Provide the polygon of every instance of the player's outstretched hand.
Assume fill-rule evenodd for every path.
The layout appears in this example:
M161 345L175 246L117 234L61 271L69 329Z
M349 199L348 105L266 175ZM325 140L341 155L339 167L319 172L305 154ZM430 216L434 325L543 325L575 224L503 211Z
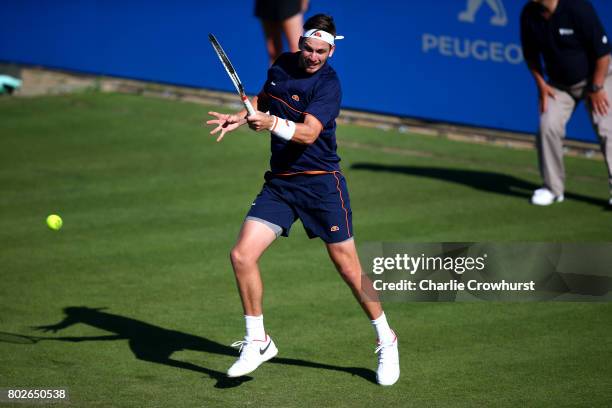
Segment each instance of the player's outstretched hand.
M40 331L45 332L51 332L55 333L62 328L62 326L58 324L54 324L56 325L50 325L34 326L33 328Z
M216 118L216 119L209 120L205 123L208 125L217 125L210 133L212 136L220 131L221 132L215 141L219 142L222 140L226 133L230 132L236 129L246 122L245 120L236 115L222 114L217 112L209 111L208 114Z
M261 111L257 111L255 115L251 115L246 118L248 124L250 129L257 131L270 130L274 122L274 118L270 115Z

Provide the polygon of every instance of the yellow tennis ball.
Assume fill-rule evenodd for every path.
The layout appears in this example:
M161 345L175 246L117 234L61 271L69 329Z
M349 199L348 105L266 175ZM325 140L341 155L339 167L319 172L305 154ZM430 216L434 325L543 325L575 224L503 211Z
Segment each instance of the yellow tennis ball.
M49 228L50 228L54 230L58 230L62 227L63 223L62 219L59 215L53 214L52 214L47 217L46 222Z

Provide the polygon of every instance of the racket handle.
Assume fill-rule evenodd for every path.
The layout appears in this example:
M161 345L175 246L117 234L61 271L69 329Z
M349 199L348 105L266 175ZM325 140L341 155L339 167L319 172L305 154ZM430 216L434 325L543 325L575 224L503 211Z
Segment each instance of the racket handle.
M246 95L242 97L242 99L243 103L248 112L248 115L251 116L256 114L256 112L250 101Z

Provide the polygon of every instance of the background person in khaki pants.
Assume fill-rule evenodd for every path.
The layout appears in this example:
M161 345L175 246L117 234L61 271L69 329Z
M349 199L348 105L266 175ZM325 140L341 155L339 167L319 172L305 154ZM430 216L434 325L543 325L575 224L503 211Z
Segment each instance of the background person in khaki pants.
M567 123L580 100L585 100L606 161L608 173L610 199L608 204L612 207L612 114L609 97L612 93L612 70L610 66L610 42L591 3L586 0L531 0L523 9L521 16L521 41L526 62L536 82L539 94L540 130L537 139L537 145L540 170L545 185L534 192L530 202L537 205L547 205L563 201L565 174L563 159L563 140ZM545 81L542 59L547 77Z

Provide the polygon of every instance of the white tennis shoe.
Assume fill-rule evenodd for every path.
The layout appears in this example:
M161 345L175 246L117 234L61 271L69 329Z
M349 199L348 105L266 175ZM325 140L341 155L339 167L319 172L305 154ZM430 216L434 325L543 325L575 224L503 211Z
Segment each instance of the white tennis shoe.
M235 342L230 346L239 348L240 356L236 362L228 369L227 373L228 377L238 377L246 375L252 372L259 367L262 363L271 359L278 354L278 350L270 336L266 335L265 340L252 340L246 337L244 340Z
M548 188L544 187L539 189L535 190L531 198L531 203L535 205L543 206L547 206L552 204L556 202L564 202L564 195L555 196Z
M399 357L397 336L395 336L394 341L387 343L379 343L379 344L375 351L378 355L377 381L379 385L388 386L395 384L399 380L400 372Z

